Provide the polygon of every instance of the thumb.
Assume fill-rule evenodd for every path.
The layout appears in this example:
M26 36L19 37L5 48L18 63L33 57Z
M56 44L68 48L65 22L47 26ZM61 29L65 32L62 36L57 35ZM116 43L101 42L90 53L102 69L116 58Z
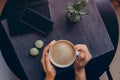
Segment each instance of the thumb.
M78 57L77 60L79 61L84 60L86 56L85 53L83 53L81 52Z

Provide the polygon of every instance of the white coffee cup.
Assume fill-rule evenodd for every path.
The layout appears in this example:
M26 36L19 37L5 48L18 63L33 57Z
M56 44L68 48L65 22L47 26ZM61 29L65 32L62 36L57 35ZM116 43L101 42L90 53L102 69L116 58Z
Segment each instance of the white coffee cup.
M49 50L49 58L52 64L56 66L57 67L61 68L65 68L71 66L75 61L77 57L77 54L78 56L80 52L76 51L73 44L69 41L65 40L60 40L56 41L56 42Z

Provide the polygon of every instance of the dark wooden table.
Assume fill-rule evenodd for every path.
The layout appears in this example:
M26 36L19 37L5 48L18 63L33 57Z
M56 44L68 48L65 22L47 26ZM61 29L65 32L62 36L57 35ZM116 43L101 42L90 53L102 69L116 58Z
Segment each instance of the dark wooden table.
M11 37L8 32L8 28L7 27L6 22L3 22L4 26L8 36L8 40L9 39L18 58L26 75L29 80L38 79L42 79L42 70L41 66L40 61L41 54L38 57L31 57L29 54L29 49L35 45L33 44L35 40L40 39L44 40L45 44L49 43L51 40L56 39L65 39L69 40L75 44L80 43L85 43L89 47L90 51L92 54L94 58L106 53L107 52L113 50L113 47L107 32L102 20L100 16L97 8L95 2L91 0L88 6L89 11L90 11L89 15L84 16L80 22L76 24L71 26L72 25L67 24L65 16L64 11L65 10L60 10L60 12L56 11L60 8L62 9L61 6L57 5L57 3L61 3L63 6L62 7L65 8L67 4L66 5L67 0L63 5L62 2L60 1L50 1L50 9L52 17L52 19L55 23L54 26L54 30L47 36L40 36L42 35L37 33L31 34L29 34L15 37ZM42 49L41 48L40 53L41 53L42 53ZM59 16L55 16L58 15L59 12ZM88 22L86 25L86 21ZM53 7L56 6L58 7ZM94 7L94 11L93 9ZM99 33L99 37L98 35ZM61 26L62 25L64 26Z

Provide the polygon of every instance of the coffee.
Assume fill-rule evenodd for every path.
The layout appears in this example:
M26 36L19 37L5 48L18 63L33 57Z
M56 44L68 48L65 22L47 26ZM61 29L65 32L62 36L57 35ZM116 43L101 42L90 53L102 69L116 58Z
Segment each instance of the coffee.
M59 40L50 48L49 57L50 59L53 64L59 67L68 67L69 66L75 61L76 57L76 52L72 43L68 41L64 40Z

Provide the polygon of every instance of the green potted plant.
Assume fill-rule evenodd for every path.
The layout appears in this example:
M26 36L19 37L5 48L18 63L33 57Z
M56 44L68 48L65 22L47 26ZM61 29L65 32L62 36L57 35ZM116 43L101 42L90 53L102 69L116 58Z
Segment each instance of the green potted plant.
M72 3L68 3L67 10L66 9L67 13L67 17L70 22L78 22L81 18L83 16L87 14L88 14L88 9L87 11L86 7L88 3L88 0L75 0L73 4Z

